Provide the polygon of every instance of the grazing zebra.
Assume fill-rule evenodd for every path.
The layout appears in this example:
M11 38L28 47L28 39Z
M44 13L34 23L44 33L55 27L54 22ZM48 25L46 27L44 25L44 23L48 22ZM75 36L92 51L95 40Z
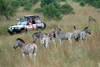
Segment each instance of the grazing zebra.
M55 37L56 39L56 35L54 31L53 32L47 33L42 33L38 32L33 34L32 37L33 37L33 41L35 44L36 39L39 38L42 45L42 39L44 34L50 37L50 41L51 39L56 46Z
M17 38L14 46L12 47L15 49L18 47L20 47L22 52L23 58L25 58L25 54L29 54L29 55L32 60L32 53L34 53L34 59L35 59L37 51L37 45L33 43L34 44L25 44L25 43L21 38Z
M80 37L82 45L83 43L83 39L84 41L87 37L87 33L91 34L89 27L85 27L83 31L80 32Z
M68 39L71 45L72 41L71 38L73 37L73 33L70 32L64 33L61 32L61 29L57 28L55 28L55 32L56 32L59 38L60 42L60 46L61 46L62 40L67 40Z
M43 45L44 47L48 47L50 43L50 37L44 34L43 37L42 42L43 40Z

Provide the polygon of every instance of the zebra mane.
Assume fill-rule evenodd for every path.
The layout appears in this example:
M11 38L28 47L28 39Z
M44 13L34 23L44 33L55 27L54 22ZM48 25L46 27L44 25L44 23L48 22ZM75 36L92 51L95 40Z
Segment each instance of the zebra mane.
M25 43L21 38L17 38L16 40L20 40L21 42Z
M90 27L85 27L84 30L88 28Z

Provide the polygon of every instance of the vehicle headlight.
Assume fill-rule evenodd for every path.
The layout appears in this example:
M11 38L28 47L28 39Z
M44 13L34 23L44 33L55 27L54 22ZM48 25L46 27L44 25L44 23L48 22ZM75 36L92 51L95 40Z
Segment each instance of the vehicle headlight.
M15 29L13 27L9 27L9 29Z

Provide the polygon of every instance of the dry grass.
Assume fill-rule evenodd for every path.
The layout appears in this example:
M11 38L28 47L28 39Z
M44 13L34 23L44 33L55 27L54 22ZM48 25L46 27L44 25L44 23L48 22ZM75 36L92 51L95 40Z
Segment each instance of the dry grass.
M32 33L33 35L34 31L29 32L26 34L20 35L22 34L17 34L12 36L8 35L6 35L0 36L0 67L98 67L99 64L100 66L100 41L100 27L99 29L100 23L99 25L100 19L99 20L100 13L97 13L97 10L100 10L100 9L96 9L90 6L80 7L78 3L75 3L71 1L68 1L69 5L70 3L73 8L74 8L75 14L63 15L63 16L62 20L56 21L58 20L49 20L45 18L44 18L42 14L39 14L43 21L45 21L47 24L47 28L40 32L49 32L53 31L55 27L58 27L62 29L62 32L68 32L68 31L72 32L72 28L74 25L79 29L83 30L86 26L90 27L90 29L92 33L91 35L88 35L87 41L86 39L83 46L80 41L78 42L73 41L72 45L69 45L69 41L63 41L63 44L60 48L59 40L57 36L56 41L57 45L55 47L54 45L52 41L51 41L49 49L47 50L40 45L40 43L39 38L36 42L37 46L38 46L38 50L37 54L36 61L31 61L28 55L26 58L27 59L23 59L20 48L18 48L15 50L14 51L13 46L15 43L16 38L20 37L21 38L27 43L25 44L32 43L33 38L32 37ZM27 12L23 12L22 7L21 8L20 6L19 11L15 17L14 17L9 21L8 21L4 19L1 22L0 20L0 25L4 26L9 25L9 26L17 23L18 21L14 20L18 17L23 17L24 15L35 14L37 14L32 12L34 11ZM96 19L98 23L90 23L88 22L88 18L89 16L93 16ZM33 6L33 10L34 9L38 7L39 7L40 3L39 1L37 4ZM64 2L60 3L63 4L64 4Z

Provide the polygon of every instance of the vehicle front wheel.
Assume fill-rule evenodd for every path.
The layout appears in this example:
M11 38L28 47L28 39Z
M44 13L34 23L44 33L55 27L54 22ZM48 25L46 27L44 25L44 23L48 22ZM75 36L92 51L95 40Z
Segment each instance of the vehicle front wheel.
M9 32L10 35L14 35L14 32Z

